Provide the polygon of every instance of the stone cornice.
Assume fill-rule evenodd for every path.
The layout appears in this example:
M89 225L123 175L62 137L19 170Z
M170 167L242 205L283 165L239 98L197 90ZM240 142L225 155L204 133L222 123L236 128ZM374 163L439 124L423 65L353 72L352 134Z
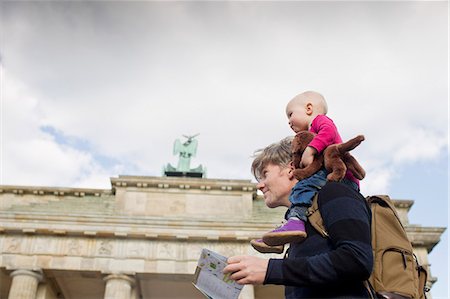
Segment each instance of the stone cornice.
M169 189L185 189L210 190L256 192L256 185L249 180L234 180L214 179L196 178L174 177L161 177L139 176L125 176L121 175L117 178L111 178L112 189L126 187L146 188Z
M9 193L19 195L29 195L42 196L46 195L61 196L77 196L81 197L86 196L93 196L112 195L112 191L108 189L77 188L57 187L28 186L6 185L0 185L0 194L5 193Z
M188 221L181 219L139 217L113 216L92 216L51 215L40 213L20 213L0 212L0 233L26 235L61 235L103 237L139 238L154 239L191 240L249 240L258 237L264 232L273 228L273 225L265 222L242 221L238 222L232 221L198 220Z
M414 203L414 201L412 200L408 200L392 199L393 202L395 207L398 209L406 209L408 212Z
M439 242L441 236L446 229L445 227L433 227L411 226L406 226L405 229L410 240L415 247L425 247L429 253Z
M190 189L205 190L233 191L248 192L256 192L256 184L248 180L234 180L214 179L196 178L174 177L131 176L120 175L118 178L111 178L112 189L75 188L59 187L28 186L12 185L0 185L0 193L9 193L19 195L32 195L77 196L91 196L114 195L116 188L127 187L165 189L181 189L186 190Z

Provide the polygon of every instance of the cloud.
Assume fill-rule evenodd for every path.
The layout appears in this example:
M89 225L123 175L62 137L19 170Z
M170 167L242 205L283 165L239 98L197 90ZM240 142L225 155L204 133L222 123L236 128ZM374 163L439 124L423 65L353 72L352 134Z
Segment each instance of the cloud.
M417 161L421 161L431 160L439 155L443 151L447 148L447 136L443 135L444 131L439 132L435 132L421 128L413 128L415 133L413 138L403 138L398 142L402 144L393 156L393 160L395 164L413 163Z
M79 150L69 145L57 142L53 135L41 129L43 115L41 109L41 101L33 95L33 91L28 89L23 83L15 79L5 70L1 67L2 77L2 91L1 95L2 111L2 161L1 166L2 180L1 184L24 185L76 186L81 186L86 183L93 183L97 186L106 186L108 172L100 166L91 153L84 150ZM99 175L107 176L100 180Z
M386 165L382 165L385 167L372 167L367 169L367 175L365 179L361 181L361 192L364 194L389 194L389 190L391 182L395 177L396 173L393 167L386 167Z
M88 3L49 3L9 4L2 25L6 43L2 47L5 65L3 98L5 103L4 138L9 143L4 148L4 157L11 158L19 146L26 150L36 146L42 150L39 168L23 156L21 163L29 163L29 173L41 173L41 183L78 185L82 182L98 182L98 172L107 177L121 174L160 175L162 166L169 162L176 165L177 157L172 155L172 142L183 134L200 133L198 155L191 163L207 166L209 177L251 179L249 170L252 151L291 134L284 115L284 104L298 92L308 89L318 90L328 98L331 116L336 122L345 140L362 133L367 139L354 153L369 173L363 185L370 190L390 191L389 183L402 165L435 159L446 147L446 88L445 47L441 47L446 31L439 17L432 18L427 27L414 22L423 10L413 8L419 4L333 4L309 6L299 3L252 5L244 3ZM11 171L20 161L10 160L5 163L4 178L25 180L20 171ZM20 94L7 93L16 82L20 79L27 89ZM52 169L53 156L61 160L57 169ZM353 19L345 18L352 9L357 9ZM380 26L377 16L380 12L386 17ZM428 13L439 11L437 4ZM399 22L406 10L409 14ZM109 183L97 183L104 188Z

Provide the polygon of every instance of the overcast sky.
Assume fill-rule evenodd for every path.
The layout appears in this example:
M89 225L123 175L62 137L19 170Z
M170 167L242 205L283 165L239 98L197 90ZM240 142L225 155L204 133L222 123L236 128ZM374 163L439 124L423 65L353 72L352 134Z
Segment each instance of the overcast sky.
M363 133L367 139L353 153L367 171L367 177L361 182L362 194L389 194L394 198L416 200L410 212L410 223L445 228L448 224L448 6L447 1L423 2L178 2L1 1L0 5L1 119L0 184L104 188L110 188L110 177L121 175L160 176L163 164L177 165L178 157L171 155L175 139L199 133L197 154L190 166L205 165L208 178L253 179L249 170L253 151L291 134L285 114L285 105L295 95L306 90L317 90L328 100L329 115L336 123L344 140ZM446 231L441 241L431 254L432 274L440 278L433 289L434 298L448 298L448 239Z

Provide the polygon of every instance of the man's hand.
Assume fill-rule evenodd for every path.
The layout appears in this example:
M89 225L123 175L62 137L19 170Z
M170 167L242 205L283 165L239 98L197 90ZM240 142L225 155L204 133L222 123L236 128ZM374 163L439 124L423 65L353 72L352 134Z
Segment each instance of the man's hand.
M268 260L256 257L250 256L233 256L228 259L228 265L224 268L223 273L232 273L230 278L234 280L239 284L250 284L254 285L263 284L266 274L268 266Z
M303 168L308 166L312 163L317 152L317 151L314 147L308 146L304 151L301 158L300 167Z

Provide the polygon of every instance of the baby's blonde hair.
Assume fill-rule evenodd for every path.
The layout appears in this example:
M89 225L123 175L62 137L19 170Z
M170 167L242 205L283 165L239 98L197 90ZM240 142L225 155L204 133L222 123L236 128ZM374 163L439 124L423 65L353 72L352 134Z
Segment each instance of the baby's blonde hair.
M310 102L318 109L321 114L327 114L328 110L328 106L326 101L323 95L317 92L313 91L306 91L294 97L292 101L298 101L298 103L303 104L306 102Z

